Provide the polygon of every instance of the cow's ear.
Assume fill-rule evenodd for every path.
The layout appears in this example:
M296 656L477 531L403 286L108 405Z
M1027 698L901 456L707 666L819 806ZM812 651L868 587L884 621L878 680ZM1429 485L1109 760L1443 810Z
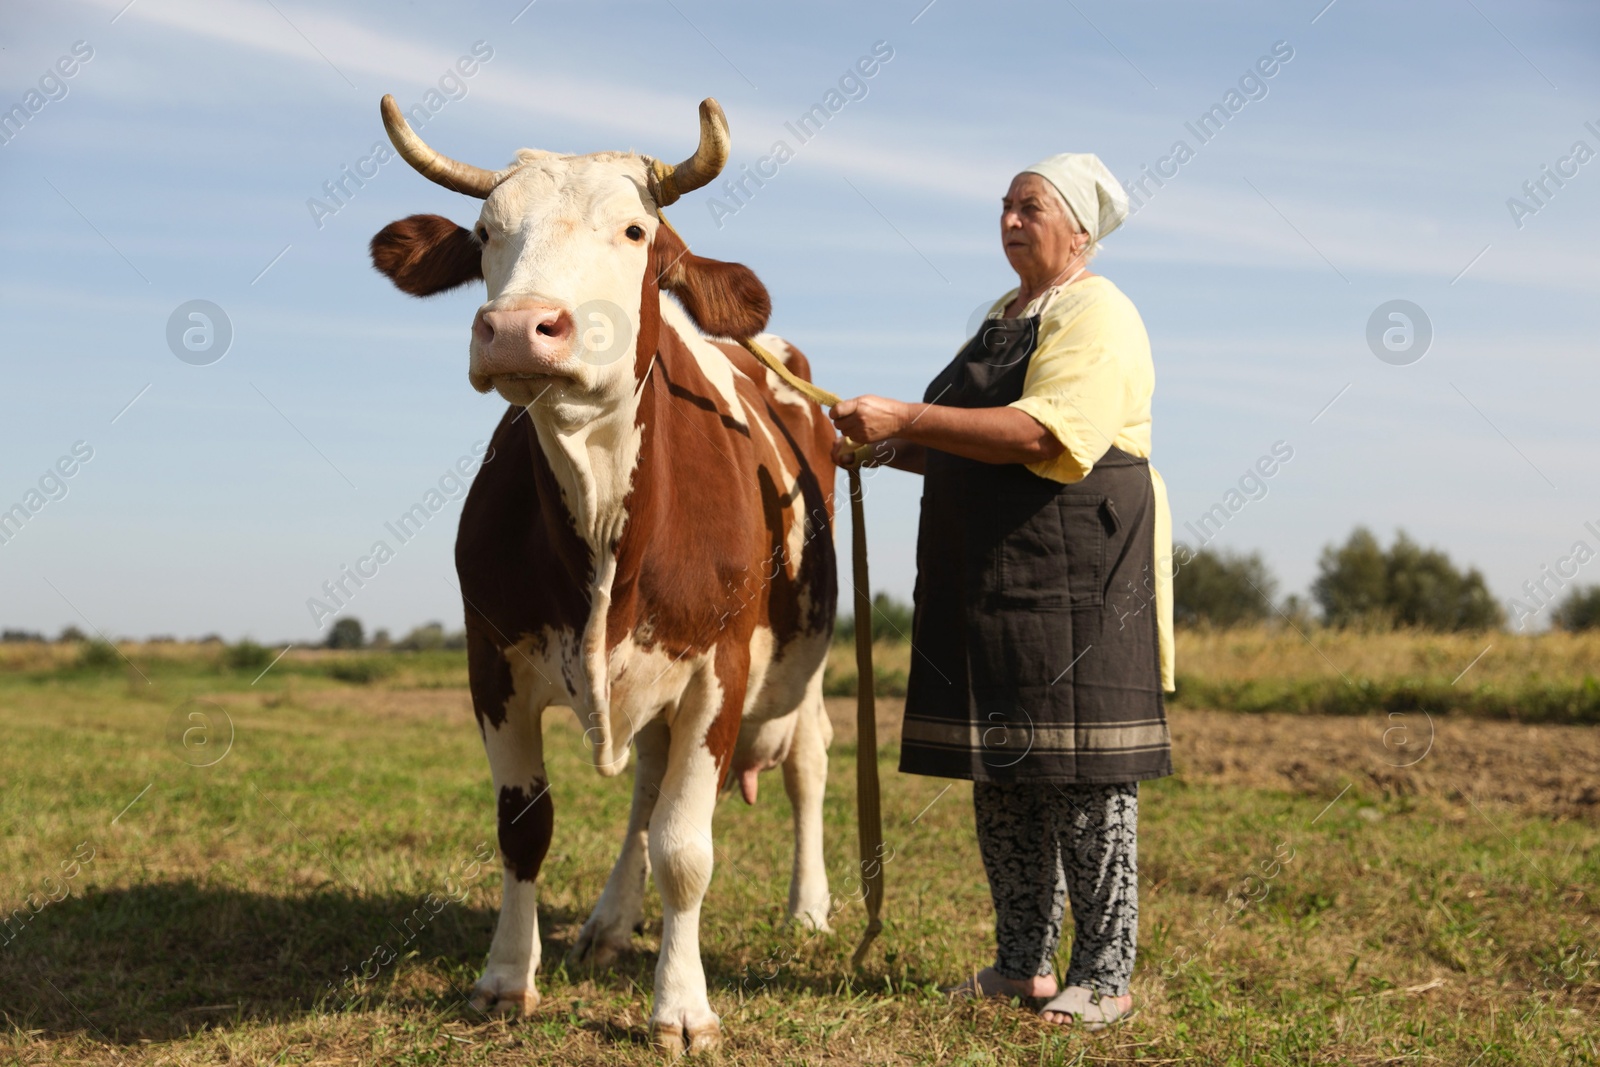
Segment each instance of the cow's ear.
M373 265L402 291L417 296L426 296L451 289L482 277L481 247L471 233L448 219L435 215L414 215L388 225L371 240L370 249Z
M698 327L706 334L734 338L747 338L764 331L771 312L770 295L755 273L743 265L704 258L691 253L676 233L663 226L657 230L652 250L653 264L660 287L674 294Z

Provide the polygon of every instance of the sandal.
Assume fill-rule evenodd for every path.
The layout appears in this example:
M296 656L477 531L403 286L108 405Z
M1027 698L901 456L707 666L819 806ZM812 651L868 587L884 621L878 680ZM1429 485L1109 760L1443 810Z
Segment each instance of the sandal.
M1004 999L1018 998L1025 1001L1029 1000L1040 1001L1055 993L1039 996L1006 986L1012 981L999 975L991 968L985 968L968 977L965 981L956 985L940 987L940 991L952 1000L975 1000L981 997Z
M1049 1013L1067 1016L1067 1020L1059 1022L1045 1017L1045 1021L1054 1025L1080 1025L1090 1031L1097 1031L1128 1018L1133 1012L1131 993L1118 996L1101 994L1082 986L1068 986L1040 1009L1042 1019Z

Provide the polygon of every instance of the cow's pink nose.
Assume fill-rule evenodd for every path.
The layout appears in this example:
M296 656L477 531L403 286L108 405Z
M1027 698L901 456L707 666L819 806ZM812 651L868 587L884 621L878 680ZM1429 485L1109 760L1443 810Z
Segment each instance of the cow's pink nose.
M500 310L480 311L474 320L473 331L478 359L477 375L487 379L503 375L535 375L549 373L570 359L575 329L572 316L566 309L550 305L538 304Z
M482 312L477 317L474 329L480 343L487 346L502 338L532 339L545 338L552 342L564 341L570 337L573 327L571 315L565 309L549 306L537 306L507 310Z

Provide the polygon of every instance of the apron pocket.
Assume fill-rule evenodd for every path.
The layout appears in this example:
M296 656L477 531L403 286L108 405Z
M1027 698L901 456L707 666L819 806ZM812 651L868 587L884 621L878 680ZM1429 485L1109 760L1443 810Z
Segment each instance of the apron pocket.
M1064 533L1066 561L1066 579L1070 608L1100 607L1105 601L1107 541L1119 524L1106 496L1062 495L1060 499L1060 519Z

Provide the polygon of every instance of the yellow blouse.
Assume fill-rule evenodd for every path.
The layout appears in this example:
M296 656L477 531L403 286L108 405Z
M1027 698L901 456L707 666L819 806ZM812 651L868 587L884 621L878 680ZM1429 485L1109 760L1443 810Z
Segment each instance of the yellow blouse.
M1033 473L1065 484L1083 479L1111 445L1138 458L1151 456L1151 404L1154 387L1154 372L1148 336L1139 313L1127 296L1106 278L1094 276L1040 295L1023 310L1023 317L1040 314L1038 340L1025 377L1023 396L1012 404L1037 420L1064 446L1058 458L1028 465ZM1162 688L1174 690L1175 661L1172 618L1172 542L1171 516L1164 482L1152 464L1150 471L1155 499L1153 609L1157 614ZM990 315L998 314L1017 296L1015 288L992 306Z

